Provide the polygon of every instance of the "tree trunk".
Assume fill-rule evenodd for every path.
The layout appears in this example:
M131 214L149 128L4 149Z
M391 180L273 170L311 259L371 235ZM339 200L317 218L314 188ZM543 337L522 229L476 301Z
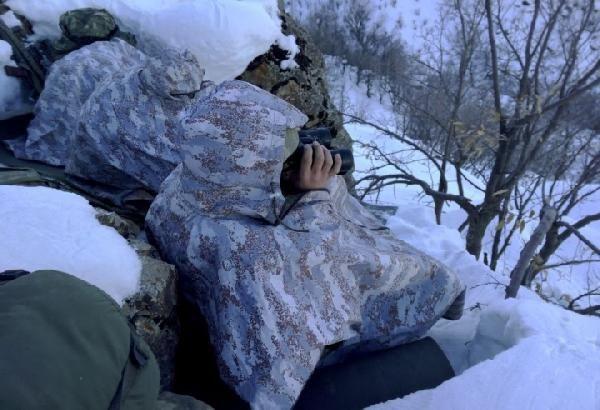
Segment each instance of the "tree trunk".
M562 242L558 241L559 227L555 222L546 235L544 243L537 255L532 260L524 276L521 284L527 287L530 287L532 282L540 271L540 267L544 266L558 248Z
M502 237L503 229L496 229L493 242L491 258L489 266L491 270L496 271L497 263L500 257L500 244ZM506 220L508 213L508 209L509 199L504 201L502 208L502 212L498 216L498 226L503 223L506 226Z
M506 298L516 297L517 293L525 275L527 267L529 266L537 248L541 244L545 237L547 232L550 230L556 219L557 215L556 209L549 207L545 207L543 210L543 214L540 222L533 233L531 237L522 250L519 259L510 276L511 280L509 285L506 290Z
M468 228L466 236L466 250L477 258L478 260L480 256L482 248L482 243L487 227L499 212L499 199L492 202L484 202L478 212L471 213L468 218Z
M436 222L439 225L441 225L441 217L445 200L435 197L434 198L434 210ZM440 178L438 188L439 192L447 193L448 185L445 177L443 171L440 174Z

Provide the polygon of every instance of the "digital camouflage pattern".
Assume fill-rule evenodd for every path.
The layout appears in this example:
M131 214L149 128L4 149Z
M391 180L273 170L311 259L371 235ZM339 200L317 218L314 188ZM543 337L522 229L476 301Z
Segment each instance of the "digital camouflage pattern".
M343 349L377 349L406 342L422 335L442 316L463 288L458 278L440 263L392 236L348 193L341 177L334 177L327 191L308 192L284 216L281 211L284 201L279 186L286 130L302 126L308 118L285 102L243 81L221 83L210 97L186 110L183 123L185 159L165 181L147 216L147 227L166 257L179 268L183 290L208 322L212 345L216 351L222 376L253 408L268 409L291 408L320 358L325 346L343 341Z
M113 16L104 9L84 8L69 11L61 15L59 23L62 33L72 41L89 41L102 40L108 38L118 30L118 26Z
M181 111L186 107L197 102L210 92L210 83L202 81L204 72L191 52L165 49L160 59L147 57L142 65L121 71L102 84L85 103L80 111L79 126L72 144L78 148L71 151L66 168L66 173L124 189L144 188L157 192L161 183L180 161L180 147L182 134L179 128Z
M144 54L120 39L113 40L97 42L73 52L52 65L49 72L44 89L35 107L35 116L28 129L28 136L24 145L18 141L11 144L16 156L25 159L38 160L52 165L65 166L73 143L73 137L78 125L82 106L103 81L110 79L126 67L130 70L140 66L146 58Z
M120 38L135 46L136 42L135 36L130 33L124 32L120 30L116 20L109 12L103 9L87 8L83 8L68 11L61 15L59 25L63 35L57 40L51 43L51 51L56 59L84 46L100 40L109 40L113 38Z

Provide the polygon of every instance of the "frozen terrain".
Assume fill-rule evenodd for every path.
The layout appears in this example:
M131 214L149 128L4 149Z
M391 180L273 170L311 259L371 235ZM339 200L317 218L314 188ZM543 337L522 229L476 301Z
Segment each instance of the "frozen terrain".
M44 187L32 187L0 185L0 271L15 269L31 271L45 269L64 271L88 282L103 290L120 304L127 297L135 293L138 289L141 269L141 264L135 252L122 237L112 228L101 225L95 218L96 212L86 199L75 194Z
M158 40L169 45L188 49L195 55L206 72L206 79L218 82L235 78L244 71L247 66L255 57L268 51L272 44L277 44L282 48L290 52L290 59L283 62L283 67L291 67L293 57L298 50L293 36L286 36L281 33L281 22L278 18L277 0L205 0L201 1L187 0L172 1L164 0L55 0L51 1L29 0L8 0L7 5L16 12L24 15L33 23L34 35L32 39L55 38L60 37L59 21L60 15L69 10L86 7L105 8L119 20L121 28L134 33L142 44L146 41Z

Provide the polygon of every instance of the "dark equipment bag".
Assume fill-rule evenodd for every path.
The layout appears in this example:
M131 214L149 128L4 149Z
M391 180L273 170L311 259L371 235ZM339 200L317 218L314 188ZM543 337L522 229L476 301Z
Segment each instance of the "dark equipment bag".
M23 409L155 409L159 388L159 372L157 363L150 349L133 331L114 300L98 288L73 276L57 271L37 271L29 274L23 271L9 271L0 274L0 381L0 408L4 410Z

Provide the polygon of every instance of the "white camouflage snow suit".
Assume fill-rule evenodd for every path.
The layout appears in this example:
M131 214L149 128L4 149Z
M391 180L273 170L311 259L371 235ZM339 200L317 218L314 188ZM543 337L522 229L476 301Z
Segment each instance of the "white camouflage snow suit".
M376 349L400 344L421 336L440 318L464 288L459 279L442 264L394 237L349 194L341 177L334 177L328 190L307 192L284 216L281 211L284 201L279 188L286 130L302 126L307 118L292 106L264 91L239 80L222 83L208 98L187 110L183 124L185 135L184 160L165 181L147 216L147 227L165 256L179 268L183 289L207 321L223 379L256 409L291 408L317 364L325 346L344 341L343 346L356 346L360 349Z

